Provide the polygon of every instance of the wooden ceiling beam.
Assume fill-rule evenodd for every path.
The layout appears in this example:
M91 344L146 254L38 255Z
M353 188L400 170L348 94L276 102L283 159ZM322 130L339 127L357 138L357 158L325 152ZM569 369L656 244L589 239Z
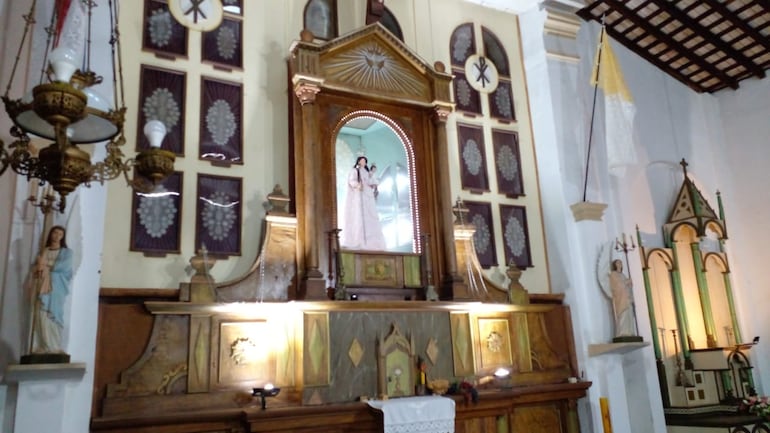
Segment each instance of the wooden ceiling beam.
M589 4L576 13L587 21L593 20L601 23L605 19L608 34L629 49L694 90L700 92L714 92L728 87L736 90L740 81L751 76L763 78L770 67L770 37L766 36L770 30L770 0L757 0L736 2L721 0L643 0L629 3L625 0L590 0Z
M617 12L644 30L653 37L665 41L677 51L703 70L720 80L727 86L734 89L739 87L736 81L709 63L702 59L697 57L686 48L655 27L626 7L623 1L615 0L603 0L611 9ZM656 58L652 63L657 65L663 69L670 70L674 69L669 67L664 68L665 63ZM636 47L630 45L629 49L638 53Z
M760 32L761 28L756 28L747 24L762 13L757 13L745 20L740 18L739 13L751 6L748 5L735 11L731 10L724 4L716 0L704 0L710 7L720 13L723 19L727 21L734 27L738 28L747 36L753 40L753 43L749 43L741 49L745 52L758 45L764 48L765 52L770 52L770 40ZM716 35L724 40L722 37L735 29L728 27ZM763 56L765 53L761 52L754 55L752 59ZM761 63L759 67L765 67Z
M648 44L645 49L640 49L640 45L639 39L644 39L650 35L642 34L639 38L632 40L626 37L624 33L629 31L628 28L623 34L614 29L613 23L608 23L606 27L607 33L623 45L663 71L698 93L709 91L706 87L700 86L679 70L672 67L667 63L660 61L660 59L650 52L650 49L658 45L662 44L668 47L663 51L667 53L673 51L675 55L674 59L685 58L689 62L683 65L689 67L692 63L692 59L683 55L664 40L654 39L652 43ZM587 21L594 21L601 23L602 13L595 11L602 5L610 7L600 1L576 12L578 16ZM603 12L612 12L611 8ZM629 28L636 28L633 25Z
M770 1L758 1L756 2L751 2L747 3L741 7L736 8L733 12L733 14L743 21L746 22L750 22L756 19L761 15L766 15L770 18ZM760 12L756 12L746 17L741 16L744 12L752 8L754 6L758 6L764 11ZM761 35L763 29L767 28L770 23L770 19L766 19L762 25L755 27L756 31Z
M766 12L770 14L770 0L757 0L756 3L764 9L765 9Z
M673 68L666 63L659 60L656 56L645 50L639 50L639 47L627 39L622 37L622 35L611 27L607 26L606 30L609 35L635 53L673 77L695 91L700 93L709 90L698 85L677 69ZM662 40L655 43L664 43ZM692 62L692 59L685 57L691 62ZM682 55L678 51L677 55Z
M656 3L657 6L663 8L671 15L696 34L713 45L740 64L754 75L760 78L765 78L765 71L747 57L744 54L714 35L711 30L705 27L699 22L693 19L687 14L683 12L674 5L665 0Z

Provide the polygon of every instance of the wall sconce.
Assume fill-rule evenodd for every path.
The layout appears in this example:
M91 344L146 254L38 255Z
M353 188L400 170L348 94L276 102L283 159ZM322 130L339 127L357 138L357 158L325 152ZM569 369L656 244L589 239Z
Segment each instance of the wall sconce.
M259 397L261 398L261 409L264 410L266 409L266 397L274 397L279 394L281 389L273 386L273 384L269 383L263 386L265 387L257 388L253 388L252 396Z

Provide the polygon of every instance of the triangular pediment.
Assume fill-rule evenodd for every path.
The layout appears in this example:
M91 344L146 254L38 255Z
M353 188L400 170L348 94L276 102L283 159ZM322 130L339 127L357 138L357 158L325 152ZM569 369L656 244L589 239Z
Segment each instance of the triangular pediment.
M699 236L705 236L707 226L714 224L720 228L719 232L723 235L726 233L724 223L707 201L701 192L690 179L685 171L684 180L671 211L670 215L664 227L664 232L667 233L667 238L670 238L676 228L683 224L693 227Z
M391 33L377 22L323 44L299 43L292 50L295 57L304 57L306 62L295 62L294 76L311 77L317 79L321 89L330 89L362 95L395 100L429 106L438 101L450 103L449 90L451 76L443 72L443 66L439 65L437 69L427 63Z
M705 199L702 194L689 178L685 176L685 180L680 190L670 216L668 223L679 222L693 218L718 219L717 215Z

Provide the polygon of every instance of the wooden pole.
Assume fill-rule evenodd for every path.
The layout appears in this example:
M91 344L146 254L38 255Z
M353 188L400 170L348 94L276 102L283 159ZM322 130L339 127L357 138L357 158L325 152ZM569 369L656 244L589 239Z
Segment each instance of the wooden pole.
M610 413L609 408L609 402L607 397L600 397L599 402L600 400L600 406L602 418L603 428L603 433L612 433L612 429Z

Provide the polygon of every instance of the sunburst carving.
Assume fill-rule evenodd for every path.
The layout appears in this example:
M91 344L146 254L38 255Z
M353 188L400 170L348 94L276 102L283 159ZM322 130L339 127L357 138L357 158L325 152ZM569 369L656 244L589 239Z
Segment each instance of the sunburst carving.
M374 41L369 41L340 54L326 62L325 66L327 79L343 82L346 86L393 94L409 96L413 97L417 95L427 97L428 88L423 79L395 57L383 46Z

